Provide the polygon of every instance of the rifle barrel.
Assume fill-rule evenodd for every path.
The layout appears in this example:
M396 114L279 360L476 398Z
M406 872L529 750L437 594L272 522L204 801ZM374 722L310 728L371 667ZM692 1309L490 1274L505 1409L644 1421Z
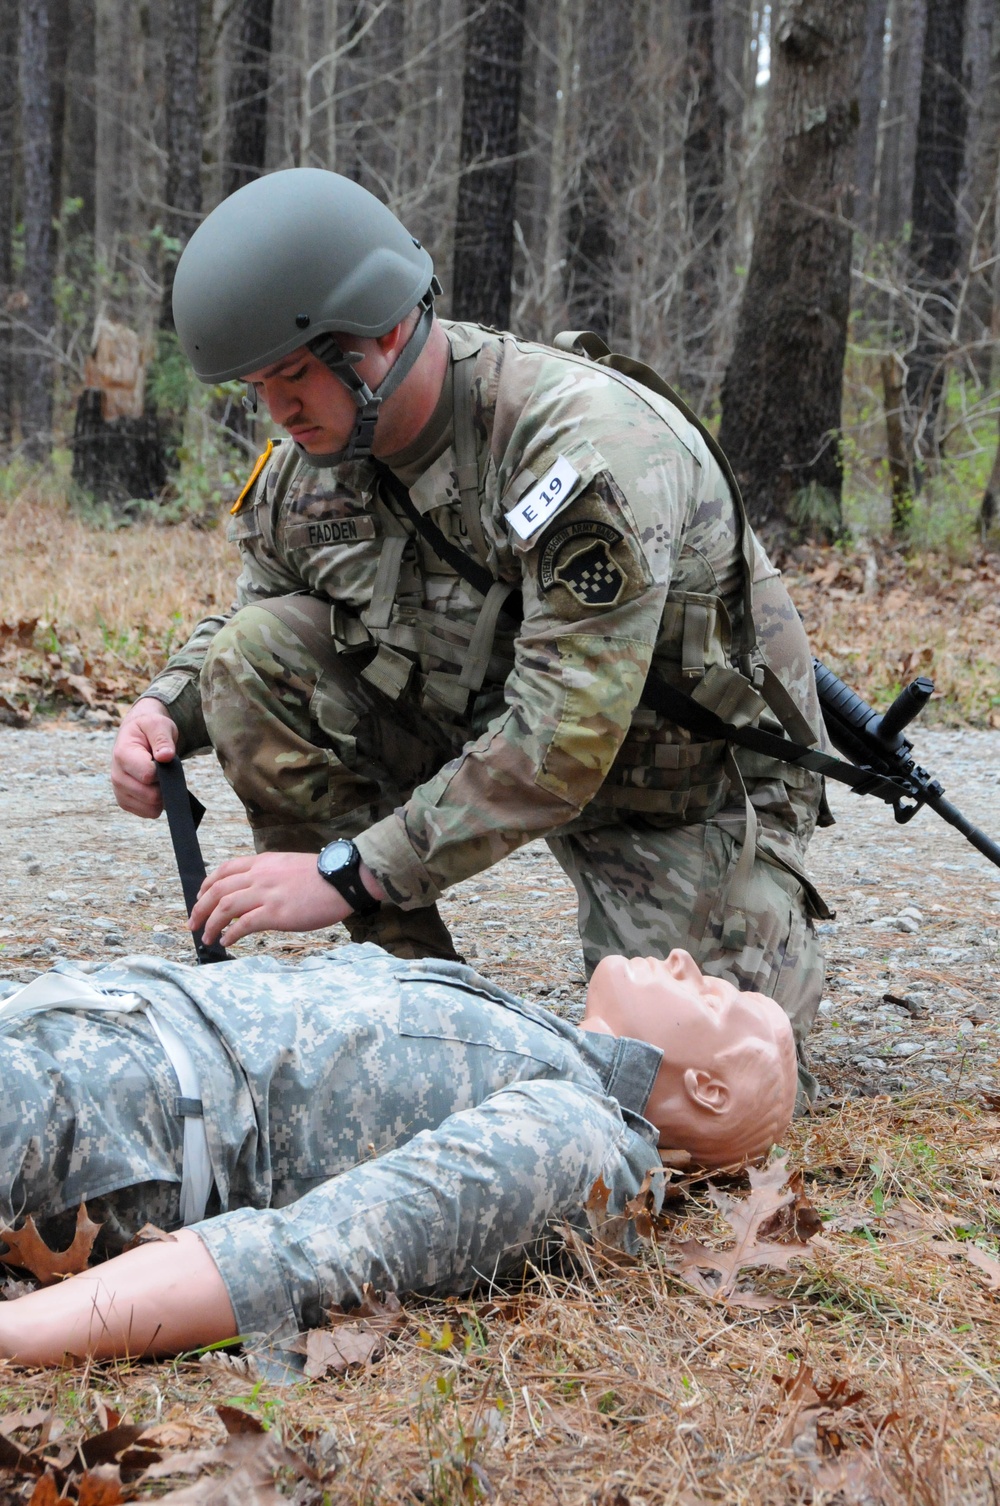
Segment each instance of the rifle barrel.
M946 821L958 830L975 848L995 865L1000 867L1000 846L972 823L953 805L942 796L930 795L925 802Z

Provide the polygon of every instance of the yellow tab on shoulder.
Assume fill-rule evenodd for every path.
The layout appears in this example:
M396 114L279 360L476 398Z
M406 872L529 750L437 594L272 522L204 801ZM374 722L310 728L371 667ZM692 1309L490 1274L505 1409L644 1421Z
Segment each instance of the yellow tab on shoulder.
M239 511L261 473L272 453L274 448L273 440L269 439L265 449L257 458L248 480L231 509L231 515L236 515Z

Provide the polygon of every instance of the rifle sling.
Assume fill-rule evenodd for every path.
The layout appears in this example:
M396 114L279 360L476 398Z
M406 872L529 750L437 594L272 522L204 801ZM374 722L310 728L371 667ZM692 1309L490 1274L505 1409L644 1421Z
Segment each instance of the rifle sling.
M796 764L845 784L860 793L876 795L890 803L911 792L900 781L857 766L790 739L753 726L735 727L671 686L657 671L650 669L640 703L706 740L720 740L756 751L785 763ZM376 462L377 472L411 524L443 561L485 598L496 579L491 572L445 536L435 523L417 510L407 488L387 466ZM523 609L520 592L511 592L502 611L514 621L521 621Z
M641 703L700 737L710 740L721 740L759 752L782 762L799 765L845 784L860 793L877 795L890 803L911 792L899 780L884 776L869 768L863 768L755 726L738 727L726 722L682 692L671 686L655 669L650 669L641 698Z
M415 530L430 546L433 551L461 577L485 598L497 580L489 569L470 557L465 550L451 542L433 521L419 512L413 502L408 489L386 465L376 462L376 468L387 489ZM523 612L520 593L512 591L502 610L515 623L520 622Z

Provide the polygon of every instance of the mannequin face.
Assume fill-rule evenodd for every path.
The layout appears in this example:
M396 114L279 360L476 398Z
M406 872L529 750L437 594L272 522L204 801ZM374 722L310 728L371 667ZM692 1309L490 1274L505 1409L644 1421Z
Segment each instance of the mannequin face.
M794 1044L788 1018L774 1001L758 994L740 992L726 980L705 976L688 953L674 949L666 959L609 957L598 963L588 993L582 1028L645 1040L661 1048L665 1057L644 1113L660 1130L660 1145L689 1151L701 1165L722 1167L765 1152L786 1130L794 1106L797 1078Z

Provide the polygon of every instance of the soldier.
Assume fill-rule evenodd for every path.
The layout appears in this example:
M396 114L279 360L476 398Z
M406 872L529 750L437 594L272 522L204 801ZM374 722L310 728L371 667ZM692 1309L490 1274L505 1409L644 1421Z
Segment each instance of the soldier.
M374 939L398 956L456 956L435 904L442 891L542 836L579 892L579 926L588 972L608 953L664 955L682 945L709 971L779 999L803 1041L821 997L822 967L811 917L826 913L802 866L821 803L816 775L688 732L643 697L649 669L726 719L787 728L809 743L823 736L807 641L781 580L753 536L711 440L660 389L589 359L581 347L553 350L478 326L437 320L432 259L386 208L359 186L329 172L300 168L263 177L221 203L195 232L178 265L173 301L178 335L201 380L246 379L292 439L268 445L234 509L229 531L244 560L233 613L205 619L127 715L117 740L112 775L119 804L141 816L159 813L154 762L211 745L247 811L258 856L223 864L208 882L194 921L230 942L260 928L306 929L344 922L354 940Z
M788 1126L797 1086L791 1027L778 1005L701 975L687 954L635 962L606 957L594 974L582 1030L491 985L460 963L404 961L368 945L343 947L290 968L262 956L201 969L136 956L83 976L70 965L37 979L0 1005L4 1068L0 1100L0 1215L5 1226L30 1213L54 1247L66 1246L80 1200L101 1223L102 1253L114 1255L146 1221L181 1230L174 1243L145 1246L52 1289L0 1305L0 1353L31 1363L57 1363L64 1354L170 1352L241 1334L283 1338L320 1323L328 1306L357 1300L366 1281L384 1289L454 1292L521 1266L547 1232L567 1221L585 1227L584 1206L599 1177L609 1191L609 1211L619 1215L645 1184L656 1205L663 1182L657 1141L687 1148L704 1165L728 1164L765 1151Z

